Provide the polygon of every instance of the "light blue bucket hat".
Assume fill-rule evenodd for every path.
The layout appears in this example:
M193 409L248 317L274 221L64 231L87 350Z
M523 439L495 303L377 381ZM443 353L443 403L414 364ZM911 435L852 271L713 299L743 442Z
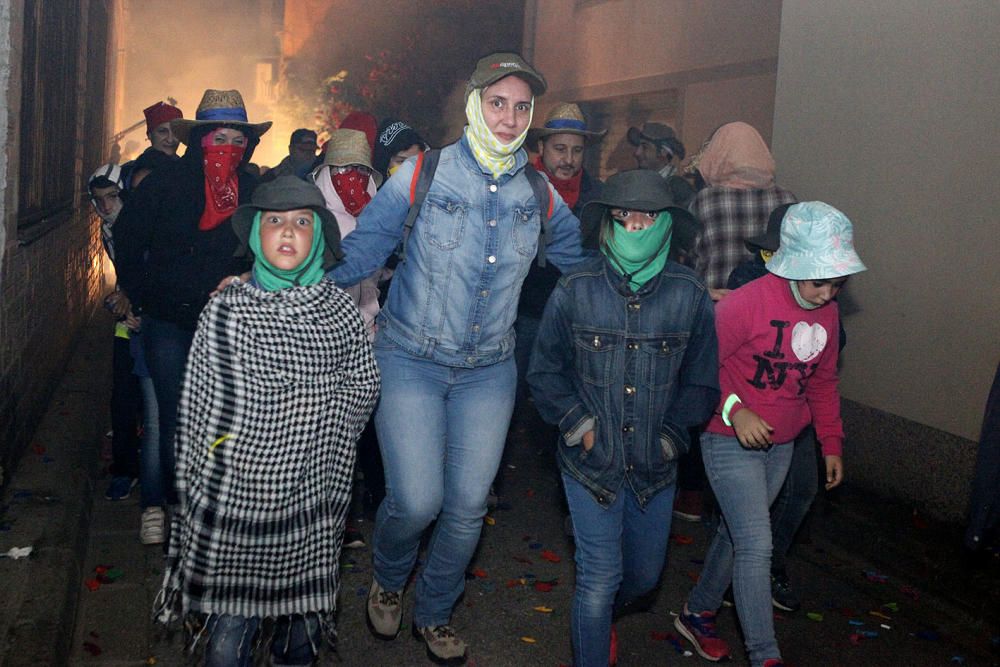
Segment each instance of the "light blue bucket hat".
M867 270L854 249L852 223L842 212L826 203L814 201L795 204L789 208L782 221L779 248L766 266L767 270L780 277L791 280L827 280L854 274Z

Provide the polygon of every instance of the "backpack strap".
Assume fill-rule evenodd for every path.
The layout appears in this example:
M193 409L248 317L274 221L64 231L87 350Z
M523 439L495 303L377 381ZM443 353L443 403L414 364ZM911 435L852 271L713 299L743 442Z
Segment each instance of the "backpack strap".
M431 149L418 154L417 159L410 186L410 207L404 223L402 238L396 253L399 263L405 261L406 250L408 239L430 187L440 158L440 149Z
M545 254L547 245L550 239L550 232L548 223L554 212L554 202L548 181L529 163L525 168L525 173L533 192L536 203L539 207L540 223L540 234L537 255L537 263L540 268L544 268L546 264Z

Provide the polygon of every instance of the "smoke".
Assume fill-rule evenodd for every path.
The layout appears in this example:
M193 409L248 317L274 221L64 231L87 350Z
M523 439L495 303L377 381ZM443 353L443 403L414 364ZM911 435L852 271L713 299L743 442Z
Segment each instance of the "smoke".
M338 102L373 113L376 117L401 116L434 145L454 138L461 125L461 107L451 109L453 94L469 76L478 57L498 49L520 50L524 0L435 0L416 3L408 0L383 0L373 3L339 0L218 0L209 4L199 0L132 0L127 6L124 127L142 119L141 109L157 101L175 97L186 118L192 118L205 88L238 89L242 93L251 122L274 120L274 126L262 139L253 157L258 164L274 165L286 155L289 136L296 127L322 129L329 108L319 108L322 81L342 70L348 71L345 90L332 95L327 89L323 106ZM384 78L368 81L376 61L384 63ZM125 138L148 144L141 128ZM367 97L359 95L366 85Z

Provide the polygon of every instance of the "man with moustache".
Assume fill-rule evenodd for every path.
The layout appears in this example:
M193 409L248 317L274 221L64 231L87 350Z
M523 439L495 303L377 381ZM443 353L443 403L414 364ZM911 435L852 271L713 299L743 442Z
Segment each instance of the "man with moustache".
M696 193L689 183L677 173L677 162L685 158L685 148L682 142L677 138L673 128L665 124L654 122L643 123L642 128L630 127L627 134L627 138L630 144L635 147L633 154L639 169L649 169L658 172L666 181L672 195L675 206L686 208Z

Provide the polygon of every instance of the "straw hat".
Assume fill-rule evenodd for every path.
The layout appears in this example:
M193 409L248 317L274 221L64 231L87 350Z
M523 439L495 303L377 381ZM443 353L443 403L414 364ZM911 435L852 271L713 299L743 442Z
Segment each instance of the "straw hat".
M352 165L363 165L372 171L372 177L375 181L376 187L382 186L382 174L373 167L371 159L371 152L365 131L342 128L333 131L324 147L324 157L323 166L338 167L344 167Z
M586 120L578 105L573 103L559 103L549 111L543 127L534 130L535 137L539 140L554 134L573 134L580 135L590 140L600 139L606 134L608 130L594 131L588 130Z
M223 90L207 89L204 94L196 112L194 120L177 118L171 121L171 127L174 133L181 142L187 144L191 130L198 126L211 125L222 125L235 126L254 134L258 138L266 132L271 126L273 122L249 123L244 102L239 90Z

